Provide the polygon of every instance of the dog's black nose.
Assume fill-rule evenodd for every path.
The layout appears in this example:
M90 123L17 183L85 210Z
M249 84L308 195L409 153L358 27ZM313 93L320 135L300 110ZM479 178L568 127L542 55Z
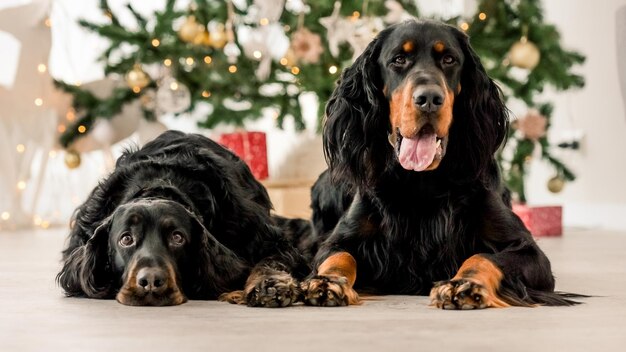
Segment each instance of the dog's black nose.
M438 87L420 87L414 92L413 97L414 102L422 112L437 112L441 107L443 105L444 99L443 93L441 91Z
M157 293L164 290L167 276L164 270L160 268L156 267L146 267L139 270L137 274L137 286L144 289L145 291Z

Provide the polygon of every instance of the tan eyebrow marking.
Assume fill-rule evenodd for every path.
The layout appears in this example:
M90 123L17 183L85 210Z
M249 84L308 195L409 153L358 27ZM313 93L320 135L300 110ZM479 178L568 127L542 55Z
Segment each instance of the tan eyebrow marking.
M434 43L433 48L436 52L440 53L444 51L445 47L445 45L442 41L438 41Z
M402 50L403 48L404 52L409 53L413 51L414 49L414 43L411 41L407 41L402 45Z

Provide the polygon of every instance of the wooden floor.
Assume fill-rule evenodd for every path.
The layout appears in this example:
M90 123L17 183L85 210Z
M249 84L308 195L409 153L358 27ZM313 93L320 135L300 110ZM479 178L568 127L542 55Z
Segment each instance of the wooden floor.
M626 344L626 233L594 231L569 231L561 238L540 239L540 244L551 259L560 290L596 295L586 300L584 305L561 308L514 308L477 311L443 311L429 307L426 297L394 296L372 298L360 306L341 308L294 307L283 309L256 309L210 301L193 301L177 307L125 307L113 301L64 298L54 281L65 236L64 229L42 231L0 232L0 351L317 351L450 351L624 351Z

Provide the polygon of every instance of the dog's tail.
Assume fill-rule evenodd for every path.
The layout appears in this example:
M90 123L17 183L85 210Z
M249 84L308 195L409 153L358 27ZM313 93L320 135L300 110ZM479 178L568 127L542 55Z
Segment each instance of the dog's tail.
M529 289L531 288L526 288L527 292L530 299L535 302L541 305L550 306L569 306L576 305L584 303L579 301L577 299L592 297L590 296L581 294L556 291L551 292Z
M587 295L557 291L548 291L538 290L526 287L522 290L524 294L520 294L520 290L512 290L509 288L501 287L499 293L503 299L506 302L513 306L531 307L536 306L570 306L582 304L578 299L592 297Z

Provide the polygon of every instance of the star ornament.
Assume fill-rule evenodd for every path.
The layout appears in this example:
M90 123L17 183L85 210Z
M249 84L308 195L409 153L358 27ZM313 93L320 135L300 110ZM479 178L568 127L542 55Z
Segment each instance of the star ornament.
M327 32L327 37L330 53L336 58L339 54L339 45L349 40L353 32L353 26L350 21L344 18L340 15L341 3L339 0L334 3L334 9L330 16L320 18L319 20L320 24L326 28Z

